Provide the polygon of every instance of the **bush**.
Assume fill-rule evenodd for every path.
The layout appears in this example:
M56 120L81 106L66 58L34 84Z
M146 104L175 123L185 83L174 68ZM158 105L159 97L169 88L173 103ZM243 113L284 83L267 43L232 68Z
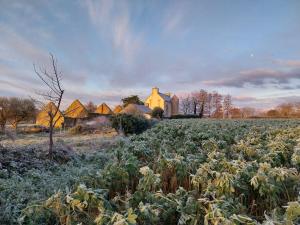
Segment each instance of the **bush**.
M196 118L200 118L199 115L190 114L182 115L184 114L179 114L177 115L173 115L169 118L172 119L187 119Z
M24 127L26 128L20 129L19 133L32 134L40 133L45 132L49 132L49 128L43 126L35 125L34 126Z
M118 131L119 132L124 132L125 135L132 134L139 134L151 127L150 123L145 117L141 116L136 116L128 114L119 114L112 117L111 116L112 127Z
M151 115L154 119L155 118L161 119L163 116L164 110L163 109L159 107L155 107L152 111Z
M84 132L84 129L82 125L77 125L69 129L69 133L73 135L78 134L80 134Z

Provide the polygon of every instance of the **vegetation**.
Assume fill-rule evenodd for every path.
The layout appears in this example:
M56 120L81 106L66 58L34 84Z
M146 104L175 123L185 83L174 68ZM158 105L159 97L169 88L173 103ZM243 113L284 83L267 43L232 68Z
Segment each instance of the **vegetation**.
M250 107L242 107L240 108L233 105L232 101L232 97L229 95L222 95L217 92L209 92L205 90L201 89L200 91L195 91L181 98L180 102L181 106L181 112L185 115L196 115L201 118L203 117L222 118L251 118L256 117L279 118L300 118L300 102L285 103L277 105L275 108L264 111L260 111L254 108Z
M5 131L5 127L9 122L16 130L20 122L24 122L32 120L34 120L36 113L36 108L33 100L29 99L16 98L14 97L8 98L4 97L0 97L0 125L1 131Z
M97 108L96 104L95 104L91 101L89 101L85 106L85 108L89 111L87 112L91 113L95 112Z
M69 133L73 135L75 135L80 134L84 132L84 127L81 125L77 125L69 129Z
M46 100L50 102L54 106L50 106L47 113L49 118L48 125L49 123L49 157L52 158L53 156L53 133L57 123L61 119L60 112L60 108L62 101L63 96L65 91L62 88L62 72L58 71L57 61L51 53L50 56L51 71L47 71L46 67L37 69L34 64L34 70L36 74L40 79L44 85L46 90L38 95L42 96Z
M111 120L112 124L112 127L117 130L117 131L126 134L124 135L135 134L139 134L141 133L150 127L151 124L150 123L145 117L136 115L126 114L119 114L112 116Z
M24 224L171 224L298 224L300 216L300 202L298 201L300 160L300 120L252 120L242 121L226 120L222 121L212 120L191 120L167 120L159 123L152 128L139 135L133 135L128 139L120 140L115 146L101 153L78 155L61 164L50 162L47 158L36 160L44 162L38 166L17 162L11 163L1 170L0 186L1 220L6 224L14 224L17 219Z
M154 118L158 118L159 119L163 118L164 109L163 111L163 109L159 107L155 107L152 111L151 116Z
M123 107L125 107L130 104L134 104L143 105L144 103L140 100L139 96L136 95L132 95L128 97L122 99L123 105Z

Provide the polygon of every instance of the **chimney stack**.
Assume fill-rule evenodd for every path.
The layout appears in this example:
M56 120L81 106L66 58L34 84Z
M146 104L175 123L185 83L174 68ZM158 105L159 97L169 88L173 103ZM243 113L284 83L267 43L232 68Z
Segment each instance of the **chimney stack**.
M159 88L155 87L153 87L152 90L152 94L158 94L159 92Z

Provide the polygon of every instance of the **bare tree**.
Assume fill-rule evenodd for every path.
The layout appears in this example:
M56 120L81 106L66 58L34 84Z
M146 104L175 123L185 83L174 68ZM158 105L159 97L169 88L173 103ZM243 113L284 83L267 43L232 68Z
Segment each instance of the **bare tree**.
M9 107L8 114L8 118L13 128L17 131L18 125L19 123L23 121L27 121L34 118L35 117L36 109L33 99L10 98L9 101Z
M191 105L193 114L196 115L197 113L197 111L199 103L199 93L197 92L193 92L191 95Z
M233 107L232 109L231 107L230 114L231 118L242 118L242 113L241 109L237 107Z
M64 92L61 85L62 75L62 73L58 71L57 66L57 61L54 56L50 54L51 67L52 67L51 71L49 71L44 67L45 68L39 67L38 70L34 64L34 70L36 74L41 80L44 84L44 85L47 90L47 91L38 94L41 96L46 100L50 101L51 102L56 106L54 110L51 109L47 112L49 117L49 156L52 160L53 156L53 135L54 129L56 124L61 118L57 116L59 114L60 108L61 105Z
M8 120L9 108L9 102L8 98L4 97L1 97L0 100L0 123L1 131L3 132L5 131L5 127Z
M217 92L213 92L212 95L212 106L213 110L212 115L213 117L218 118L222 117L222 95Z
M91 113L95 111L97 108L97 106L91 101L89 101L85 106L89 113L90 111Z
M282 103L284 104L279 104L281 105L277 106L277 109L281 115L281 116L286 117L292 117L293 114L295 110L294 105L295 104L289 103Z
M207 91L206 91L202 89L201 89L198 94L197 97L198 97L199 111L199 117L202 118L204 114L208 99L208 95Z
M181 104L181 109L182 111L185 115L190 113L191 109L191 99L189 95L188 96L181 98L180 102Z
M299 118L300 116L300 102L296 102L294 105L294 109L295 107L294 111L293 116Z
M274 109L271 109L267 111L266 114L267 117L279 118L280 116L280 112L279 111Z
M212 98L213 100L212 95L212 93L208 93L207 96L207 101L206 108L205 110L209 118L210 117L211 117L213 105Z
M230 113L232 106L232 99L230 95L228 94L229 95L225 95L223 99L223 118L228 118L230 117Z
M249 107L245 107L241 108L242 119L243 118L247 118L251 117L255 115L255 110L256 112L255 108Z

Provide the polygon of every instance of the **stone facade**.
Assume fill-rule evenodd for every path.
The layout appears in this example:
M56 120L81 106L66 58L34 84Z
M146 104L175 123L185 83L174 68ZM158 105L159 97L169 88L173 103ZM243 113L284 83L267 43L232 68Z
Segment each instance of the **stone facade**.
M179 109L179 100L177 96L173 94L172 98L170 93L166 93L164 94L159 92L159 88L155 87L153 89L152 87L152 92L150 96L146 99L145 104L147 106L151 109L154 109L155 107L159 107L163 109L164 111L164 116L166 117L170 117L173 115L179 114L178 113Z

